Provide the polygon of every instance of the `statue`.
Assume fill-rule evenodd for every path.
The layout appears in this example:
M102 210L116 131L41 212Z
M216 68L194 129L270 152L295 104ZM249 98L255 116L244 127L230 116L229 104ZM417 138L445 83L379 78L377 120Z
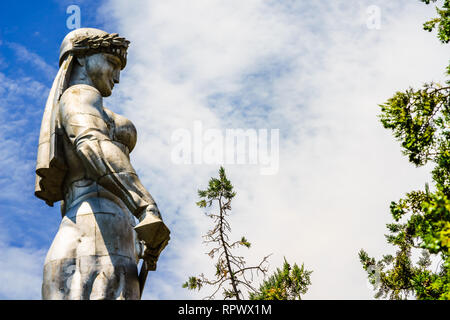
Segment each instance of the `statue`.
M61 201L62 222L47 255L44 266L42 292L42 299L140 299L148 270L156 270L156 263L161 252L168 243L170 231L163 222L156 203L140 181L130 162L129 154L136 145L136 129L129 120L104 107L102 98L110 96L114 85L119 82L120 71L126 66L129 41L119 35L92 28L81 28L68 33L61 45L59 63L60 67L52 86L45 108L40 133L36 171L35 195L51 206L57 201ZM138 259L143 259L142 269L138 276Z

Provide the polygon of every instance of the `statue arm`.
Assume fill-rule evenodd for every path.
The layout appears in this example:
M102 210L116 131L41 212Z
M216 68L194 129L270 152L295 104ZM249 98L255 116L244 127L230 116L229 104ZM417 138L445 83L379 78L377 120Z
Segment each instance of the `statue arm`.
M145 209L159 216L159 212L152 197L142 184L130 162L127 154L111 139L101 104L101 98L98 93L90 90L80 90L74 93L69 89L62 95L60 103L60 111L61 121L67 135L87 171L88 177L96 181L102 186L120 198L134 215L139 219Z

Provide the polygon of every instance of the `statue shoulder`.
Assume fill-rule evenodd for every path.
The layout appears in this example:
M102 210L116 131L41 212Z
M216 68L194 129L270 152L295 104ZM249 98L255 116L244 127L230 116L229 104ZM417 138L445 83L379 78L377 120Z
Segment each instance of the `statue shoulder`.
M95 88L91 86L83 84L78 84L72 86L65 90L60 99L60 108L61 114L63 118L72 114L75 113L91 114L91 115L103 118L103 102L102 97L99 91Z

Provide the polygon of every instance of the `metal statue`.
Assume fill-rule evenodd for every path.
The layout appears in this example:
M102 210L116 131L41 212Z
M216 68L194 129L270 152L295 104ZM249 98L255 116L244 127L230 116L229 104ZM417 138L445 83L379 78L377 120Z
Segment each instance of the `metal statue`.
M56 202L61 201L62 222L45 259L42 292L42 299L140 299L147 272L156 269L156 263L161 252L168 243L170 231L163 222L155 201L142 184L131 164L129 155L135 146L137 136L135 127L129 120L104 107L102 98L110 96L115 84L119 82L120 71L126 66L129 41L119 35L92 28L82 28L70 32L64 39L61 46L59 62L60 67L52 86L45 108L40 133L36 171L35 195L51 206ZM140 276L138 270L139 258L144 260Z

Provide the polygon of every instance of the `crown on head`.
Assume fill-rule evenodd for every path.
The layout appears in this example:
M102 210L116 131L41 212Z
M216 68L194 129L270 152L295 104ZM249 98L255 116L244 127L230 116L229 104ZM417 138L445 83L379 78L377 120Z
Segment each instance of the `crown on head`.
M98 35L81 35L77 37L72 40L73 46L72 52L79 54L90 54L102 52L112 54L120 58L122 65L122 70L125 66L127 61L127 50L130 42L116 33L112 34Z

